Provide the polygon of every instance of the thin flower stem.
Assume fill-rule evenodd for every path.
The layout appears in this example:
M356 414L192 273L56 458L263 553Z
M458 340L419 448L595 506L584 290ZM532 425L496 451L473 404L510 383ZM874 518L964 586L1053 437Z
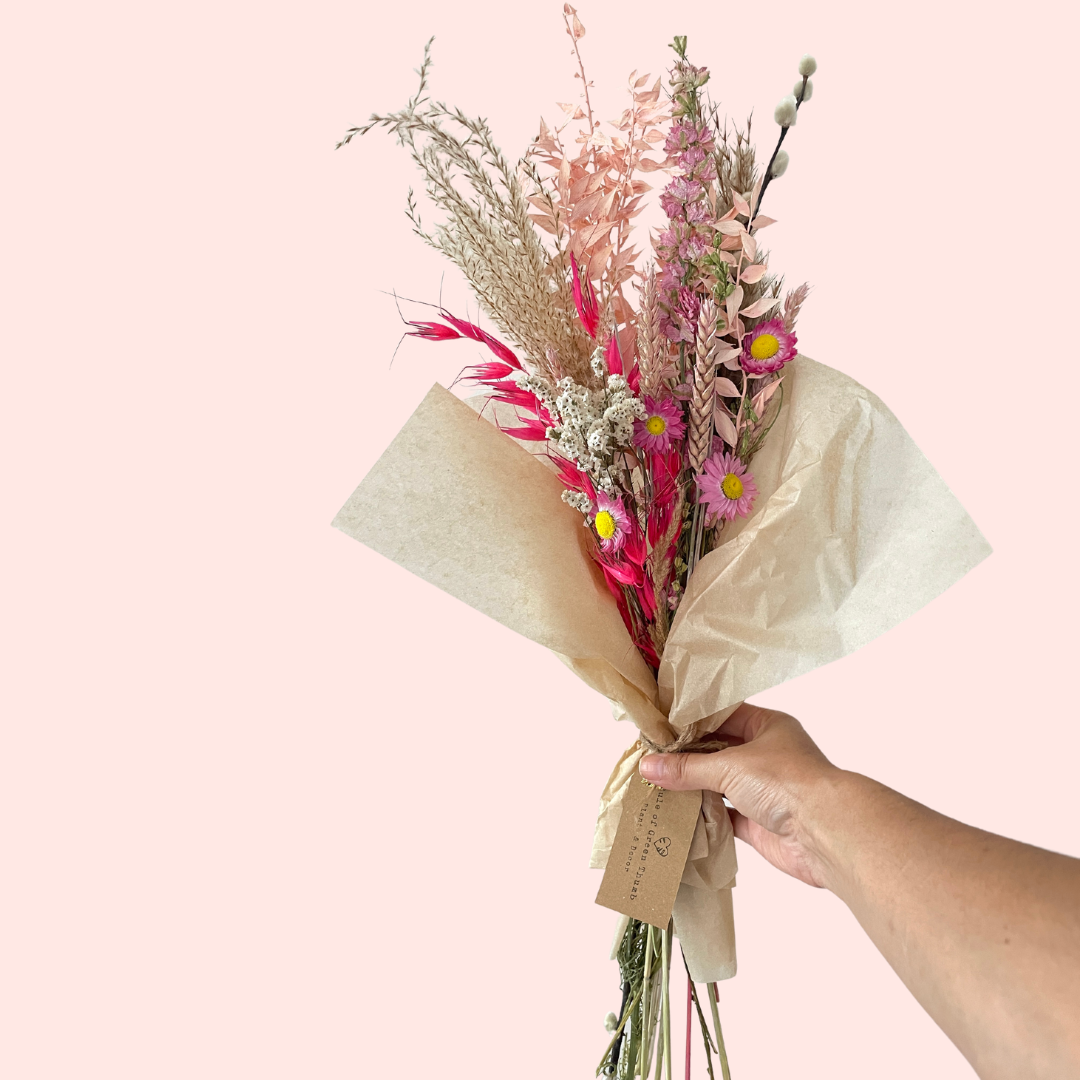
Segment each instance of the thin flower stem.
M642 1010L642 1023L641 1076L647 1078L648 1074L652 1035L652 1030L649 1024L649 1017L651 1005L650 994L650 984L652 976L653 944L654 928L650 923L647 930L646 952L643 979Z
M633 1010L640 998L641 991L639 987L638 991L634 996L630 1002L629 1007L625 1009L622 1017L607 1047L601 1060L601 1064L597 1071L597 1075L599 1075L614 1047L617 1041L620 1040L625 1026Z
M571 38L575 55L579 65L580 76L582 81L588 121L591 137L594 126L593 117L588 89L588 83L578 45L578 39L574 34L567 12L564 11L564 20L568 33Z
M673 933L670 922L668 927L663 933L663 1015L662 1019L663 1031L663 1043L666 1080L672 1080L671 1045L670 988L670 956Z
M714 982L708 985L708 995L711 1007L714 1028L716 1039L716 1044L720 1060L723 1080L731 1080L728 1060L719 1017L718 1006L718 984Z
M693 1011L693 991L692 984L688 975L687 984L686 1030L685 1049L685 1080L691 1080L692 1027Z

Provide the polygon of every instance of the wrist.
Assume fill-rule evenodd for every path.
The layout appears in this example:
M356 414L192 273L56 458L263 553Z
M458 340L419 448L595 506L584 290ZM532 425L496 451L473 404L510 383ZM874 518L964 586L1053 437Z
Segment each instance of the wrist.
M800 817L801 840L817 884L846 900L853 883L854 867L853 855L858 846L858 831L871 815L871 806L881 791L889 791L876 782L860 774L834 768L817 778L803 801L803 812Z

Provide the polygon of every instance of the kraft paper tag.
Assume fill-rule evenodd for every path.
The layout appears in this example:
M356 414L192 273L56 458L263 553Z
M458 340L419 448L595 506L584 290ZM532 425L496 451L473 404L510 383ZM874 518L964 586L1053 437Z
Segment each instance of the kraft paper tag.
M663 929L667 927L701 810L702 791L668 791L635 779L629 784L623 800L621 817L596 900L597 904Z

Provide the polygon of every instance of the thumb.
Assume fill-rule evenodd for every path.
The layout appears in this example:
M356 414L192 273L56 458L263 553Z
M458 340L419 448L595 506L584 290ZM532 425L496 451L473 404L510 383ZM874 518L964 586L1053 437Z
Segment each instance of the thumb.
M710 754L685 753L655 754L644 756L639 763L639 774L646 780L670 790L711 790L722 794L729 769L721 759L722 751Z

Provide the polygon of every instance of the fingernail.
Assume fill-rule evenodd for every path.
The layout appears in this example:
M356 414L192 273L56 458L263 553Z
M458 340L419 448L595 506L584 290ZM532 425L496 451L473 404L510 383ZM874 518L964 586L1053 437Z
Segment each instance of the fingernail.
M659 782L663 780L667 770L665 755L656 754L643 757L639 763L639 773L643 778L652 782Z

